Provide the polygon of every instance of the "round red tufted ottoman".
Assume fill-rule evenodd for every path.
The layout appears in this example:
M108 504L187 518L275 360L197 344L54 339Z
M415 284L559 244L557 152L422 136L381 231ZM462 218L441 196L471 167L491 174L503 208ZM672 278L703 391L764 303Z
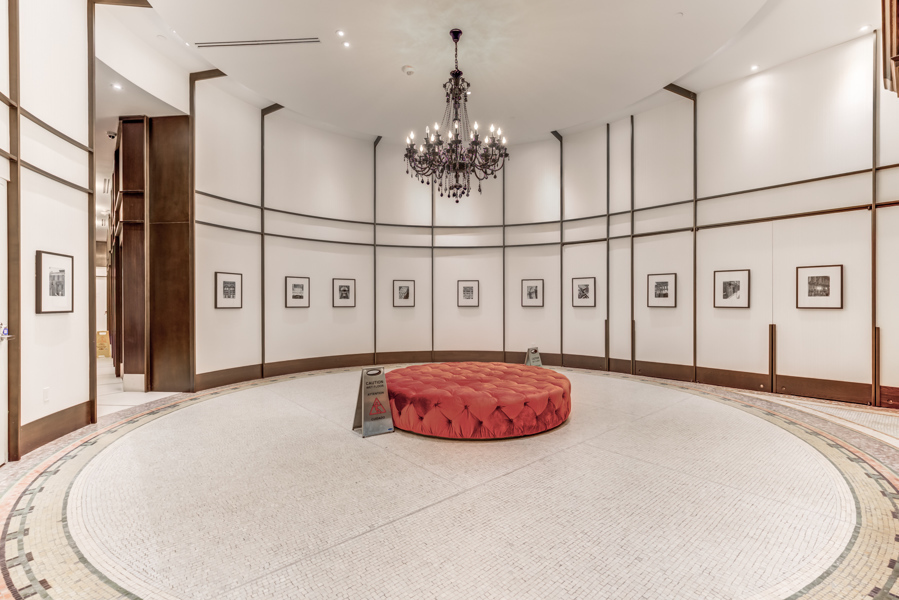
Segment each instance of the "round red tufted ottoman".
M395 427L411 432L438 437L460 439L491 439L524 436L546 431L560 425L568 418L571 409L570 382L564 375L543 368L502 363L461 362L410 366L388 372L386 377L392 413Z

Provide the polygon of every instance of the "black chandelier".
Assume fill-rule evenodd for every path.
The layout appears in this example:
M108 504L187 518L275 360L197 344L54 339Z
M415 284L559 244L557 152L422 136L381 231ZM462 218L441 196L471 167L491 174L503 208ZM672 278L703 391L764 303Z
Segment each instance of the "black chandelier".
M407 170L423 184L429 184L432 176L437 183L441 197L445 195L456 198L457 203L461 197L470 195L472 174L478 181L478 192L482 191L480 182L492 175L494 179L509 156L501 129L495 129L492 124L485 142L481 140L477 123L470 129L467 111L467 101L470 85L462 76L458 63L458 43L463 31L459 29L453 29L449 33L455 45L455 67L448 82L443 86L446 93L446 108L441 124L435 123L433 132L427 127L423 143L416 146L414 131L406 140L405 160L407 164Z

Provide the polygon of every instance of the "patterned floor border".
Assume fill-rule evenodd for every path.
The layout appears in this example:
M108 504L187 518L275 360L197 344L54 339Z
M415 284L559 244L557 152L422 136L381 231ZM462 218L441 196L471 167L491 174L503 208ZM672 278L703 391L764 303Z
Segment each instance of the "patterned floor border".
M0 522L4 522L1 564L0 600L36 598L64 600L83 598L87 600L140 599L127 590L128 582L113 582L86 560L70 535L67 519L68 494L79 473L90 460L115 441L139 427L168 414L229 393L294 379L357 371L349 368L282 376L194 393L186 393L120 411L31 453L21 461L0 468ZM845 549L827 570L810 579L806 573L785 581L776 589L766 591L765 597L844 600L850 598L898 599L892 592L899 577L899 449L861 432L795 408L725 388L570 368L558 368L562 372L572 372L637 381L651 385L679 389L745 411L771 423L807 442L830 461L843 477L854 497L856 518L855 529Z

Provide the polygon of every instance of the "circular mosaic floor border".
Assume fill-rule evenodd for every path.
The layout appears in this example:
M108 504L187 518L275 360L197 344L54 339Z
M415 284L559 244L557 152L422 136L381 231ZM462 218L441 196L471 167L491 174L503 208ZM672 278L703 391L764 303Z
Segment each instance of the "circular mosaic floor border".
M167 398L102 419L100 424L76 432L23 460L7 476L7 488L0 498L0 516L4 523L3 555L0 561L3 579L0 589L0 600L35 598L139 599L125 588L128 582L113 582L86 559L73 540L66 517L69 492L76 478L88 462L113 442L137 428L173 412L219 396L254 387L295 379L357 370L341 369L279 377ZM780 590L769 590L766 595L781 593L781 598L826 599L866 598L889 599L899 575L899 475L899 451L888 444L814 415L763 399L720 388L575 369L564 368L559 371L581 372L601 377L615 377L682 390L748 412L799 437L825 456L841 473L853 494L857 523L847 547L827 570L799 589L796 581L783 582Z

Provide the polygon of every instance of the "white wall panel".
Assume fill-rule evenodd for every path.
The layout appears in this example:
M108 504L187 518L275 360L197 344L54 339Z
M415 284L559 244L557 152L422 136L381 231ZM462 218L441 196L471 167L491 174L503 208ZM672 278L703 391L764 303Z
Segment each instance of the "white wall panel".
M899 96L894 92L885 90L882 86L878 86L879 100L879 125L878 148L878 166L899 164L899 138L896 134L899 129Z
M564 223L564 241L568 242L595 239L602 239L606 237L606 216L594 219L588 219Z
M612 238L631 234L631 217L630 212L626 214L614 215L610 216L609 237Z
M699 196L708 196L864 169L871 167L872 127L872 37L866 36L767 70L761 73L700 93L698 101Z
M197 82L195 96L196 156L196 190L251 204L259 204L261 193L261 113L258 108L231 95L217 87L211 80Z
M693 204L679 205L644 210L634 213L634 226L636 234L693 227Z
M503 232L501 227L497 228L469 228L435 229L435 239L434 246L440 247L502 246L503 242Z
M7 96L10 94L9 81L9 18L8 9L9 5L8 0L0 0L0 92Z
M606 280L606 242L566 246L563 250L564 265L562 290L563 316L563 353L568 354L599 357L605 357ZM572 307L573 284L572 278L596 277L595 299L595 307Z
M529 347L536 346L544 353L560 353L561 310L560 265L559 246L506 249L506 350L512 352L525 352ZM522 279L544 279L544 307L521 307Z
M610 123L610 166L609 170L610 202L610 213L618 212L631 209L631 128L630 117Z
M703 367L763 374L768 373L768 328L772 321L772 246L773 224L769 222L756 224L721 228L699 231L697 242L697 365ZM750 269L750 305L749 309L715 308L713 300L714 286L714 270L726 271Z
M365 223L348 223L282 213L270 210L265 210L265 221L266 233L305 238L314 240L339 241L366 244L373 244L373 226Z
M890 202L899 200L899 168L881 170L877 172L877 202Z
M503 351L503 257L501 249L460 250L435 250L434 312L438 316L435 320L435 350L440 351ZM457 307L457 280L479 280L480 307Z
M697 217L699 226L775 216L867 204L871 203L871 176L869 172L855 175L749 193L702 201L698 203Z
M823 379L867 383L871 383L871 316L870 215L866 210L850 213L778 221L774 223L774 321L777 325L777 374ZM796 267L843 264L843 310L796 309Z
M692 315L693 297L693 248L692 233L677 233L639 238L634 241L634 280L636 335L636 360L683 365L693 365L693 319ZM677 275L676 308L651 308L647 306L647 275L660 274L673 273Z
M610 358L631 360L631 263L630 240L610 240L609 245L609 273L610 311L609 324L610 346Z
M603 125L598 127L564 137L563 176L564 186L565 218L570 219L605 214L607 195L607 126Z
M265 117L266 137L266 167L265 174L266 206L312 215L363 221L371 221L373 217L373 141L360 140L322 130L303 123L286 108Z
M266 237L266 362L276 362L314 357L366 353L373 352L374 317L373 310L374 285L373 274L373 249L369 247L348 246ZM310 308L285 308L285 276L310 277ZM356 279L356 308L333 308L332 283L333 278Z
M405 171L407 167L403 159L405 148L402 144L387 143L382 140L376 148L377 156L377 221L383 223L431 225L431 194L430 185L421 183Z
M195 220L253 231L261 231L261 209L223 201L200 194L195 194Z
M396 227L377 225L377 240L378 244L417 246L431 246L431 231L430 227L425 228L401 227Z
M509 147L510 158L505 167L506 223L532 223L560 219L560 143L554 139Z
M22 173L21 222L21 332L13 332L21 341L21 392L22 425L70 407L89 400L89 312L88 298L91 281L93 252L88 256L88 196L24 169ZM35 257L38 250L74 256L73 313L35 314ZM49 388L49 401L43 402L44 388Z
M477 193L477 183L472 181L474 187L470 196L459 199L458 203L452 198L446 196L440 197L439 192L435 194L435 224L447 226L496 225L502 224L503 216L503 176L501 172L496 179L492 178L481 182L482 189L481 193Z
M892 387L899 387L899 312L896 301L899 296L899 279L896 275L896 266L895 257L899 256L899 207L878 209L877 222L877 251L879 256L877 274L878 325L881 329L881 385Z
M506 242L506 246L529 244L558 243L560 240L560 227L558 223L546 223L548 224L508 227L505 228Z
M89 186L88 167L88 153L58 137L26 118L21 118L21 159L46 171L85 188Z
M88 61L87 38L87 0L27 0L19 2L21 106L52 126L83 144L88 143Z
M418 249L378 248L377 253L377 346L378 352L431 351L431 251ZM393 307L393 280L415 280L415 307Z
M232 231L197 224L195 231L195 270L196 364L197 374L262 363L261 340L258 333L261 329L261 248L259 235ZM241 273L243 301L241 309L215 309L215 272Z
M10 111L7 109L0 109L0 148L8 152L10 151L10 120L9 115Z
M693 102L685 98L671 94L671 100L664 105L635 115L634 128L635 175L634 190L636 207L654 206L693 198Z
M169 60L154 48L147 44L132 32L118 17L124 11L134 10L132 7L97 4L95 12L95 56L118 73L142 89L186 114L189 113L189 72Z

